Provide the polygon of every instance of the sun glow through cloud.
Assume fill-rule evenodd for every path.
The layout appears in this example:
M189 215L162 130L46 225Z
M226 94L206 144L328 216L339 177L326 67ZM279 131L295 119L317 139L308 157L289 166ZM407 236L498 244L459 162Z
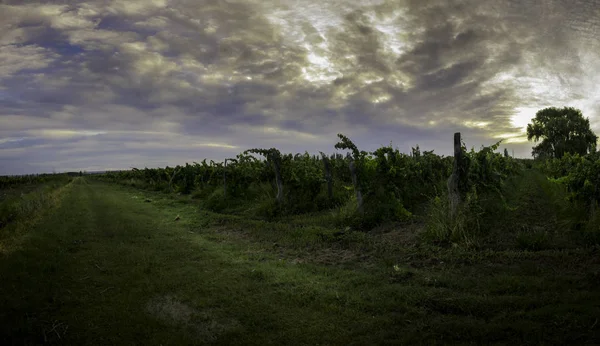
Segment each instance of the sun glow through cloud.
M520 132L526 132L527 126L535 116L536 112L540 109L536 108L517 107L515 109L516 113L511 118L511 125L519 129Z

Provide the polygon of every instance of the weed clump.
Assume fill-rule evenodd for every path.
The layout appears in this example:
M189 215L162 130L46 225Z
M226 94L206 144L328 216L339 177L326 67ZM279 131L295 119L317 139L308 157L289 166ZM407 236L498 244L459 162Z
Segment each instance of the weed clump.
M466 245L475 245L476 237L481 229L481 217L483 212L477 201L476 196L469 194L465 203L458 208L455 215L451 215L449 202L446 198L435 197L431 203L427 217L427 223L426 228L422 236L424 240L436 244L443 245L447 245L451 243L460 243Z

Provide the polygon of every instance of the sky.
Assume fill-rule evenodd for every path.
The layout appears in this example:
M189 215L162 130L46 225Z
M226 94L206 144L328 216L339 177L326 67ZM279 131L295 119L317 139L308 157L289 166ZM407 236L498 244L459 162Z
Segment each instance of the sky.
M454 132L461 132L466 146L478 148L504 139L502 146L518 157L530 157L533 143L527 142L524 128L540 108L574 106L590 119L593 131L600 133L600 0L159 0L126 0L52 1L0 0L0 175L83 170L87 171L172 166L207 159L224 160L251 148L276 148L285 153L333 153L338 133L346 134L362 150L370 151L389 144L405 153L415 146L450 156Z

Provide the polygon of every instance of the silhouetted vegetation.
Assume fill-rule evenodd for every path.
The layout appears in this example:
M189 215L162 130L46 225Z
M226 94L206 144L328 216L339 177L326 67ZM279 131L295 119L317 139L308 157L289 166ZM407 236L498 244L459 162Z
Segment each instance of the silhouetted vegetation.
M565 107L561 109L554 107L549 107L541 110L537 112L535 117L527 127L527 136L528 140L541 141L538 145L533 148L532 155L536 158L561 158L567 153L583 155L596 151L597 137L590 128L590 123L588 118L584 118L580 110L570 107Z

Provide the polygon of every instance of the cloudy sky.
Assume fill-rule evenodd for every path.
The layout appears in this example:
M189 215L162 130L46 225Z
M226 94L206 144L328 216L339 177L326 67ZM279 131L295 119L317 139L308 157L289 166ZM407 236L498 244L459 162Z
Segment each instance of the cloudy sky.
M525 140L523 128L539 109L550 106L574 106L591 119L593 129L600 133L600 0L119 0L57 1L0 0L0 174L154 167L235 156L246 149L278 147L282 152L333 152L337 132L346 134L364 151L391 144L406 153L415 145L449 156L453 133L460 130L468 147L489 145L504 137L506 145L516 156L529 157L532 145Z

